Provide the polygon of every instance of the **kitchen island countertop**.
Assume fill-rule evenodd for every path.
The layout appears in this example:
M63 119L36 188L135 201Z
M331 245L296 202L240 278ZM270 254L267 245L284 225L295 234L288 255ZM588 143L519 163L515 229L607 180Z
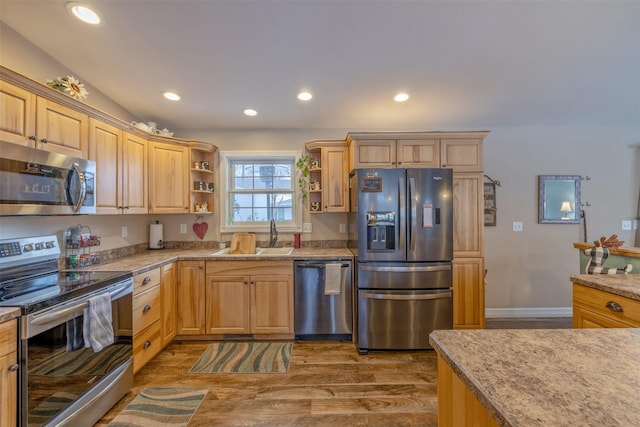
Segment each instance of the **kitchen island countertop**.
M573 283L589 287L631 299L640 301L640 274L617 274L613 275L603 274L582 274L569 277Z
M204 261L240 261L244 260L261 261L287 260L330 259L353 259L353 254L348 248L306 248L294 249L290 255L270 255L266 256L244 255L213 255L220 250L215 248L203 249L184 249L170 249L150 250L114 259L104 263L90 266L83 269L97 271L131 271L134 275L139 274L172 262L181 260Z
M640 426L640 329L623 329L494 330L436 331L430 335L430 342L439 355L501 426Z

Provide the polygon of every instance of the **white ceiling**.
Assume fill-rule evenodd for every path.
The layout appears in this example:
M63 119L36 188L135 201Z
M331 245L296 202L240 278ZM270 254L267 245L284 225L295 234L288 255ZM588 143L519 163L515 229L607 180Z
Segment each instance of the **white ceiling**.
M73 20L65 9L65 1L1 0L0 20L86 80L87 85L104 93L142 120L152 120L170 128L203 129L300 128L304 129L405 130L489 129L506 126L608 125L640 125L640 1L398 1L231 0L227 1L164 0L160 1L106 0L87 1L101 16L105 25L94 29ZM162 100L160 92L169 89L179 92L184 99L177 104ZM301 88L314 92L313 101L304 104L295 98ZM412 98L402 105L391 99L400 90L409 92ZM241 113L247 107L258 109L259 115L251 119Z

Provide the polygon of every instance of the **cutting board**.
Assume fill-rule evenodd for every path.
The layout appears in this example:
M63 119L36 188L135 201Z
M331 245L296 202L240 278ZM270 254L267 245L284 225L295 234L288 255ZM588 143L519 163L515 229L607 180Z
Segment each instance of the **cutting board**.
M233 233L231 239L230 254L255 254L255 233Z

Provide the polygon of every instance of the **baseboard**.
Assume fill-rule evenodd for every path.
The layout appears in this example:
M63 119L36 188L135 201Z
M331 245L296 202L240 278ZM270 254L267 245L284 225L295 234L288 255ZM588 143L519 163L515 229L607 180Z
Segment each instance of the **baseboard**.
M572 317L572 307L554 307L552 308L489 308L485 309L485 314L486 318L533 318L556 317Z

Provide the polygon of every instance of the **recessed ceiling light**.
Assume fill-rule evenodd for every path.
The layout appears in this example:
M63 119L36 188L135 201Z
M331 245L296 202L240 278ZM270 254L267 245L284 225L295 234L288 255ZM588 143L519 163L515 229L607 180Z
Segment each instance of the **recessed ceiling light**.
M398 102L404 102L408 100L409 99L409 95L406 93L398 93L394 98L395 101Z
M163 95L167 100L175 101L179 101L181 98L177 93L168 91L166 92L164 92Z
M311 100L313 96L310 92L305 91L301 91L297 96L298 99L302 101L307 101Z
M257 115L258 114L256 110L252 109L245 109L244 112L245 115L250 116L252 117Z
M75 17L81 21L88 24L93 25L97 25L101 23L101 20L97 13L92 10L86 6L76 2L66 3L66 9Z

